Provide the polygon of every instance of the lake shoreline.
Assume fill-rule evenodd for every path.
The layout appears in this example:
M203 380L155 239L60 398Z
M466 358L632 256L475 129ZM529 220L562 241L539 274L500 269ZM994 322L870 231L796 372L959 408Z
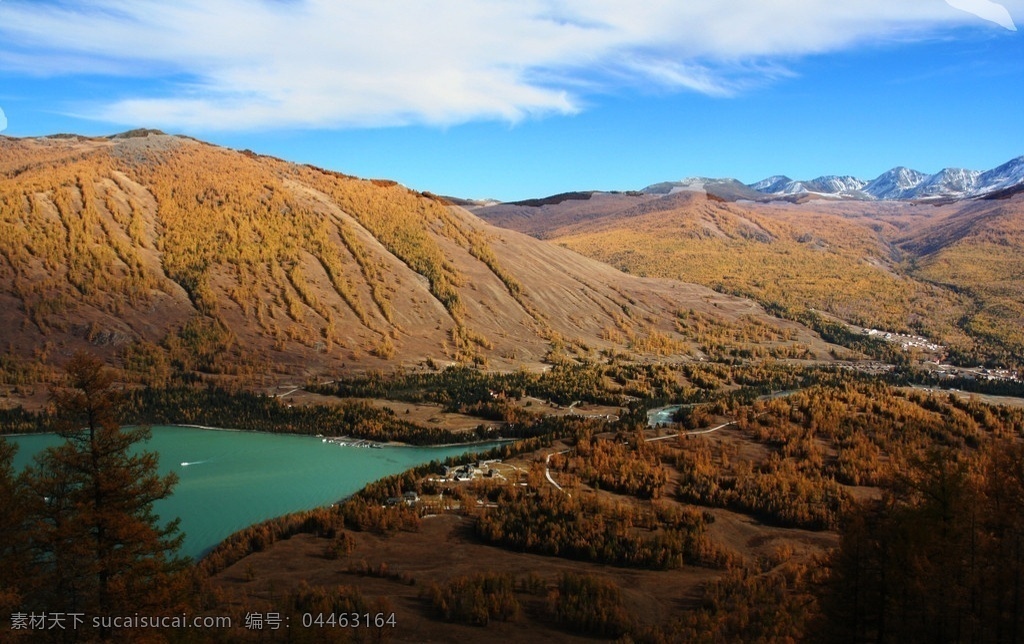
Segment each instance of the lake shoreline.
M238 530L286 515L341 503L371 483L416 467L476 452L482 453L502 444L496 441L448 446L417 446L387 445L390 449L330 449L310 435L204 427L189 425L153 425L152 441L135 445L136 450L158 453L160 476L173 473L178 477L172 495L155 503L154 512L162 517L177 517L182 520L180 528L187 538L178 553L198 559ZM53 432L24 434L9 440L20 445L15 455L14 466L19 471L31 465L35 454L64 440Z
M168 424L156 424L159 426L172 428L177 427L212 431L257 434L276 436L292 436L314 438L325 438L324 434L313 435L297 433L219 427L182 423L172 423ZM506 438L497 438L495 439L484 439L459 443L448 443L424 445L416 445L399 441L380 442L369 439L357 439L370 443L386 447L435 448L441 448L460 447L496 443L513 443L518 439ZM0 438L8 437L24 437L48 435L57 435L57 432L49 431L47 432L25 432L0 434ZM122 427L138 427L142 425L125 425Z
M456 443L447 443L424 445L416 445L399 441L389 441L385 442L355 437L341 436L334 436L330 437L320 434L313 435L293 433L273 432L261 430L252 430L216 427L191 424L173 424L164 426L175 427L182 427L205 430L248 433L272 435L281 435L304 436L312 438L350 438L377 445L390 447L437 448L461 447L495 443L512 443L519 439L508 438L486 439Z

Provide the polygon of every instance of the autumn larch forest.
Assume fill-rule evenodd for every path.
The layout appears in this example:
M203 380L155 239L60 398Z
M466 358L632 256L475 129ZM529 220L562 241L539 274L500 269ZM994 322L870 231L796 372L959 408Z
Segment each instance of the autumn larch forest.
M148 130L109 137L0 138L0 431L5 434L55 432L65 440L16 472L13 441L0 438L0 617L48 612L230 616L233 627L195 632L120 623L83 627L78 641L579 641L595 639L637 642L1024 642L1024 418L1019 273L1024 196L942 205L927 219L919 205L749 202L710 193L577 195L489 207ZM178 524L156 521L152 504L174 493L176 479L156 473L158 454L142 451L149 425L183 424L421 445L504 441L486 453L432 463L374 482L337 504L270 519L236 533L196 560L180 557ZM41 632L4 625L3 641L38 641ZM291 617L290 629L272 630L268 616ZM373 616L358 628L340 627L339 620ZM297 626L302 615L317 615L322 623Z

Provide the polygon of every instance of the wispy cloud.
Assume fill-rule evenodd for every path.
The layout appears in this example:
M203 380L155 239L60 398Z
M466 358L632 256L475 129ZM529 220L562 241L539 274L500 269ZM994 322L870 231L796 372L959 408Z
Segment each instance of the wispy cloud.
M0 70L34 75L93 74L167 79L162 88L75 108L78 113L111 122L206 130L294 127L359 127L419 123L443 125L483 119L515 121L537 115L574 113L582 108L587 93L637 85L726 96L789 73L783 63L797 56L840 50L864 43L919 37L975 19L968 15L939 0L861 0L856 3L836 3L831 0L790 0L768 3L758 0L649 0L640 4L609 0L231 0L94 0L90 2L7 0L0 3Z
M1017 31L1016 26L1007 8L1002 4L988 0L946 0L947 4L955 8L962 10L999 25L1011 31Z
M7 129L8 122L6 116L2 108L0 108L0 133Z

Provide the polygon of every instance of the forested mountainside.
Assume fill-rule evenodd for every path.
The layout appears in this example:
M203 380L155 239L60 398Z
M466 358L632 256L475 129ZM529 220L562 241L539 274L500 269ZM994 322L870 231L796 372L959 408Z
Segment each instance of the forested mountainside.
M161 384L174 372L196 372L259 380L356 370L455 362L510 369L608 349L646 355L700 356L699 343L678 330L679 315L697 312L717 321L740 342L745 326L768 325L778 353L828 358L828 347L806 328L768 316L758 305L701 287L664 280L639 279L555 245L492 226L432 195L417 193L387 180L366 180L149 130L106 138L67 136L0 140L0 319L3 330L3 379L9 385L40 380L78 348L89 348L143 383Z
M924 336L948 348L954 361L1020 367L1024 346L1021 279L1024 269L1024 194L1000 193L997 198L963 200L935 205L908 202L810 201L803 203L728 201L710 191L690 190L665 195L591 194L589 199L543 203L535 207L507 204L472 208L484 219L547 239L637 275L667 277L701 284L723 292L754 298L773 311L796 317L811 309L862 327Z

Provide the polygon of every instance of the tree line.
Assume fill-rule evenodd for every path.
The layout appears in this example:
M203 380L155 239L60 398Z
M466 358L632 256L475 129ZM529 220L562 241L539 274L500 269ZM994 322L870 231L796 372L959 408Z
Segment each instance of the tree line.
M484 541L512 549L550 556L654 569L680 568L684 565L721 565L730 555L714 545L705 534L710 517L695 509L663 505L646 508L602 501L594 496L566 494L549 486L530 490L521 487L503 486L493 491L493 507L483 509L476 516L475 531ZM647 535L634 531L635 527L648 527Z

